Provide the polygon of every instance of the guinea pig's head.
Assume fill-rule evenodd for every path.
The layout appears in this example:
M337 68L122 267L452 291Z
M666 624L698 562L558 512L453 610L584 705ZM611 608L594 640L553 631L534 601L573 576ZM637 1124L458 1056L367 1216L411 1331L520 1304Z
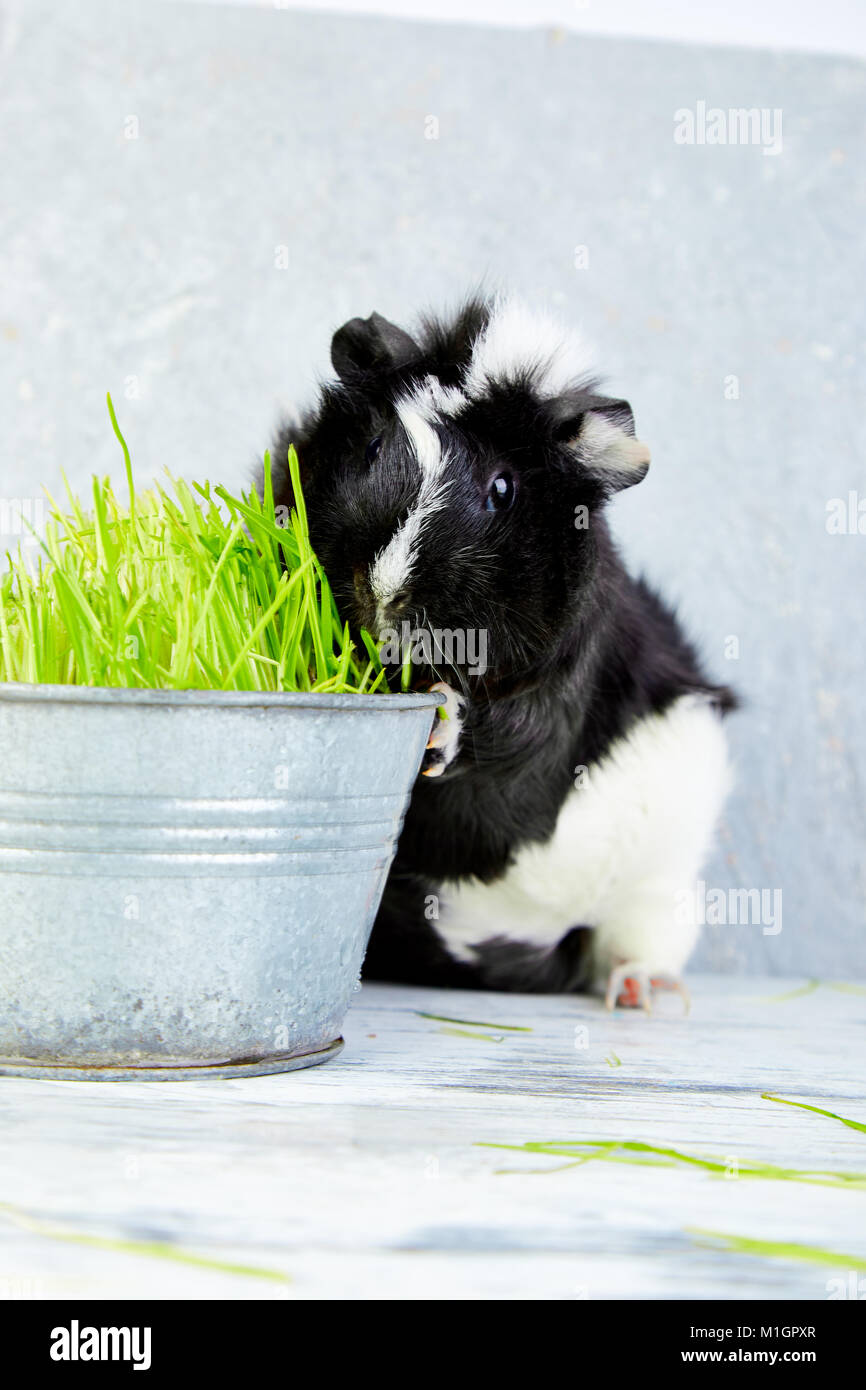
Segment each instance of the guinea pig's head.
M407 641L414 644L413 658L437 677L464 686L478 679L489 691L530 680L549 665L582 616L593 609L608 552L601 512L611 494L643 479L649 465L649 450L636 439L629 404L601 396L584 358L547 317L530 314L514 299L470 302L451 323L426 320L414 337L377 314L345 324L334 336L331 355L338 381L324 388L318 409L306 420L298 445L312 541L330 578L339 608L356 630L364 626L380 643L387 663L398 661Z

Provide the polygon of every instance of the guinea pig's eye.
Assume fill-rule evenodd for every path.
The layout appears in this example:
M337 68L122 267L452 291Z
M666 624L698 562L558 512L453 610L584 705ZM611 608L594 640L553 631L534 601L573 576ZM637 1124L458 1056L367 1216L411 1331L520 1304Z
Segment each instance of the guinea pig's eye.
M382 442L381 436L377 436L370 441L366 447L365 454L365 459L368 464L371 464L377 456L380 450Z
M513 504L516 496L516 488L514 480L510 474L504 473L495 477L489 485L485 500L485 510L491 512L500 512L508 510Z

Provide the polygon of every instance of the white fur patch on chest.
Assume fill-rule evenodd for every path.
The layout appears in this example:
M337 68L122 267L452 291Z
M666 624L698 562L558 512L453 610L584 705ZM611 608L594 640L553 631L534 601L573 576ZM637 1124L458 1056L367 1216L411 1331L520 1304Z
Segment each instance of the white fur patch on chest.
M596 764L576 775L576 786L562 806L553 835L547 842L523 847L505 876L490 884L469 880L441 884L438 920L433 923L451 955L472 963L473 948L493 937L551 948L573 927L583 925L603 929L609 924L626 937L654 925L660 886L671 896L681 887L692 892L730 782L726 744L720 717L703 696L680 697L664 714L645 716Z

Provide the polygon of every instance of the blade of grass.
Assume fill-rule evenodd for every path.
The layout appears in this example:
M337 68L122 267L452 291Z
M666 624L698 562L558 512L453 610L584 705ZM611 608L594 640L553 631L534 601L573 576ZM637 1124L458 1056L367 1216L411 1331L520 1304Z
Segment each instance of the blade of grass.
M130 453L124 437L119 426L110 393L106 393L106 399L112 427L116 437L121 446L123 452L129 496L129 506L131 517L135 515L135 493Z
M499 1148L528 1154L567 1158L584 1161L595 1160L653 1167L675 1167L680 1165L697 1168L718 1177L724 1177L730 1170L730 1165L726 1160L690 1154L671 1148L637 1141L613 1140L587 1140L583 1141L541 1141L527 1142L521 1145L489 1142L478 1143L478 1147ZM738 1178L785 1181L852 1190L866 1190L866 1172L788 1169L772 1164L739 1164L737 1171ZM541 1173L546 1170L500 1170L515 1173L525 1172Z
M529 1032L533 1031L531 1027L487 1022L488 1021L468 1020L447 1016L443 1016L429 1012L414 1010L416 1014L421 1017L435 1021L465 1026L497 1029L498 1031Z
M687 1233L698 1238L701 1244L707 1241L720 1243L729 1252L755 1255L767 1258L780 1258L806 1261L810 1263L847 1270L866 1270L866 1258L845 1253L839 1253L820 1247L792 1242L783 1242L751 1238L697 1227L685 1227Z
M866 1124L839 1115L831 1111L807 1104L787 1099L768 1093L762 1093L762 1098L780 1104L791 1106L826 1117L831 1118L848 1127L866 1134Z

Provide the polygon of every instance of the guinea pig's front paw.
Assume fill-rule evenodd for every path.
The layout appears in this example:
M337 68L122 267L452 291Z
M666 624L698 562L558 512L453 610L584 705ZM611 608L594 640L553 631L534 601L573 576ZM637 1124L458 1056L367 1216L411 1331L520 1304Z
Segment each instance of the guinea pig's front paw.
M438 682L431 687L431 692L443 693L443 699L427 744L421 770L422 775L429 777L440 776L455 759L459 751L463 715L465 708L464 700L455 690L444 682ZM443 706L446 718L442 717Z
M684 1012L689 1013L690 1001L688 992L680 977L667 971L659 970L636 960L617 965L610 973L605 996L605 1004L609 1011L618 1005L624 1007L641 1007L647 1012L651 1012L653 992L661 989L675 991L683 998Z

